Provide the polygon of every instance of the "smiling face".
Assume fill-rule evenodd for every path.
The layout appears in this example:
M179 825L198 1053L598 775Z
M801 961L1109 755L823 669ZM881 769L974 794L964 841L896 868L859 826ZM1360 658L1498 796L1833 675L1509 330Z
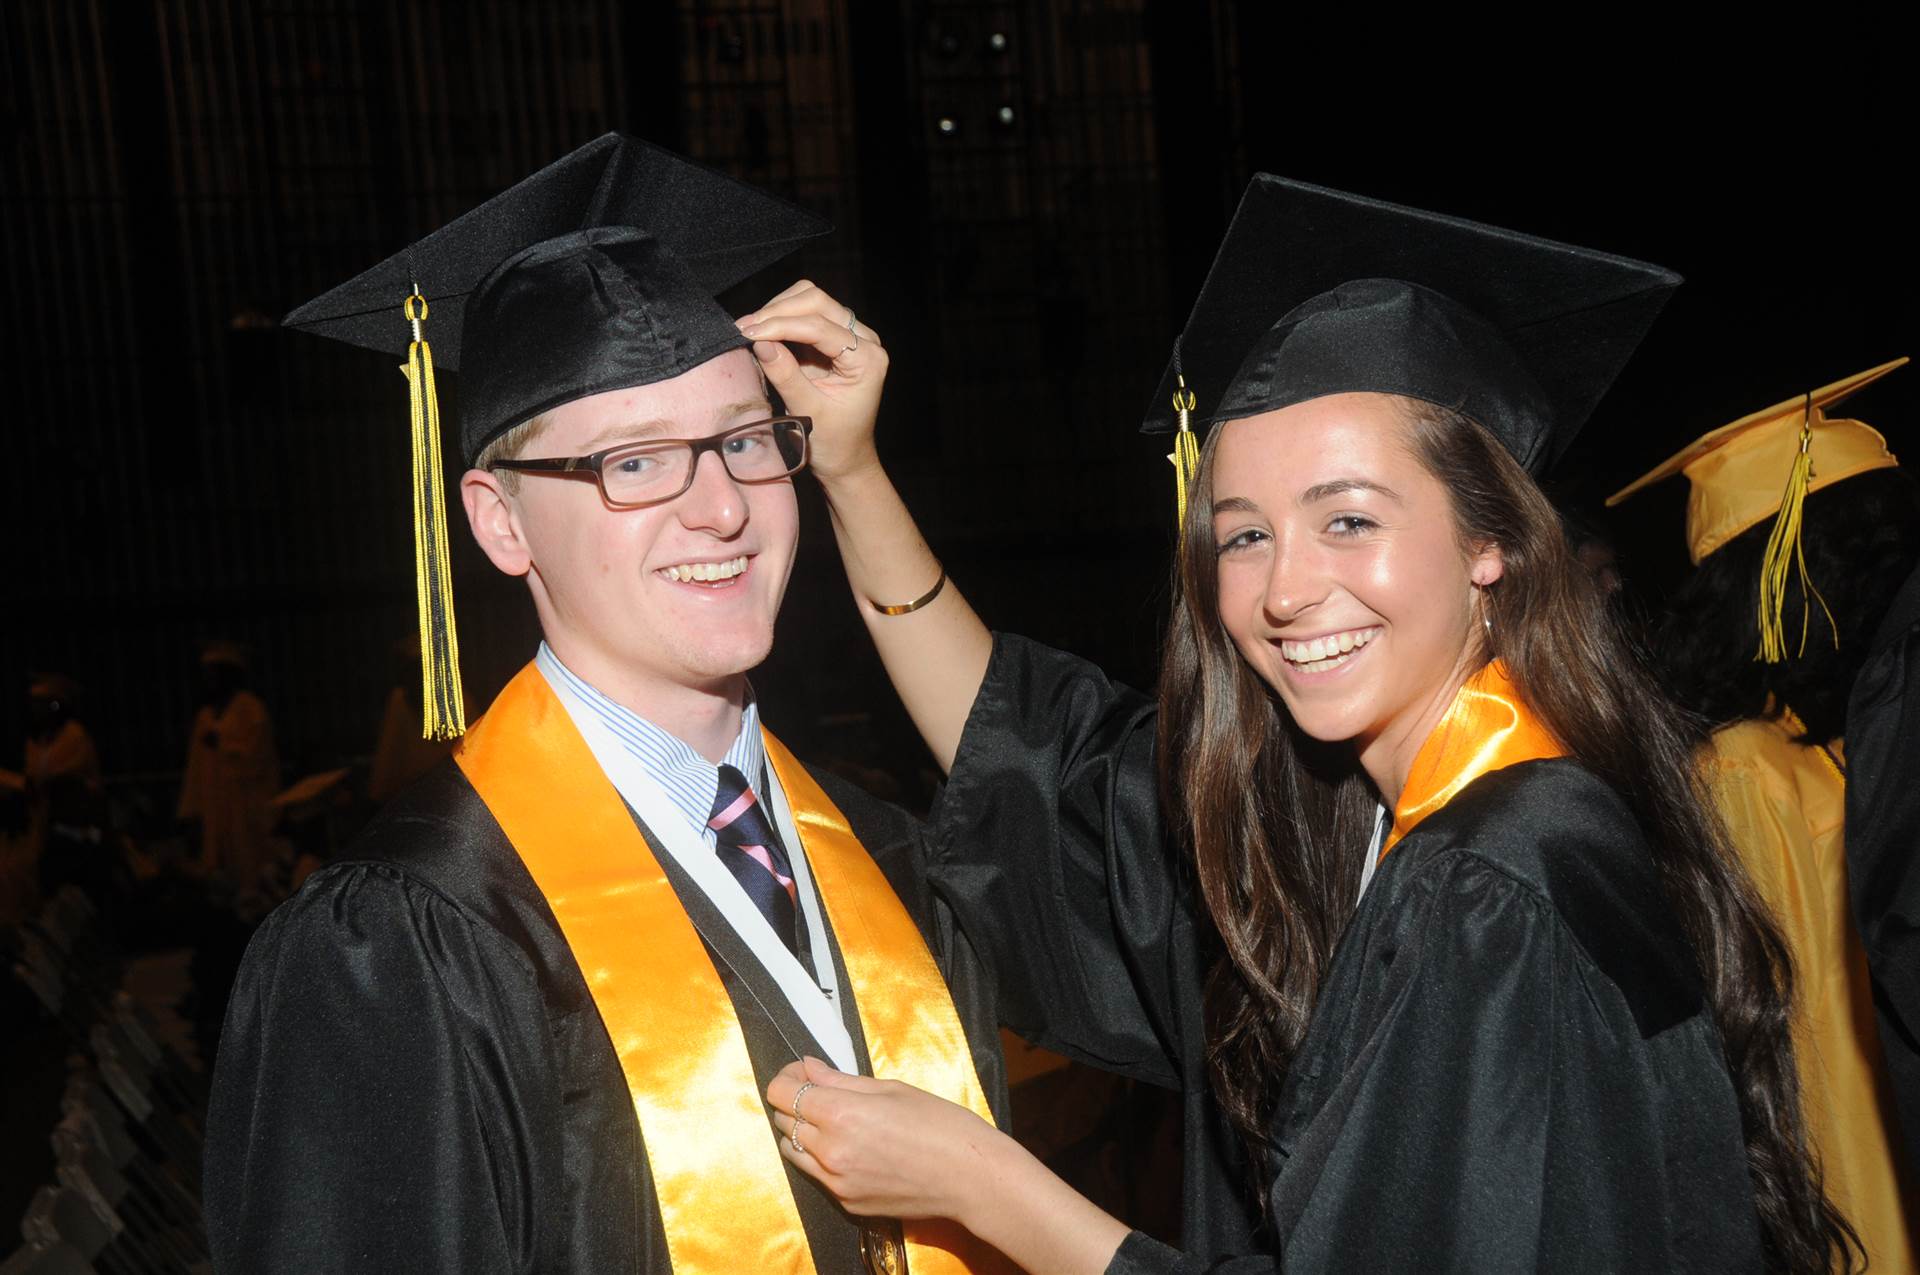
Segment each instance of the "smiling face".
M546 639L567 667L605 693L628 704L653 702L677 690L730 693L744 673L766 659L797 544L797 506L792 482L738 485L713 453L699 457L691 488L670 502L638 509L610 510L594 482L523 475L515 492L507 492L494 474L470 470L462 484L470 521L483 548L503 571L527 576ZM772 413L751 353L739 349L667 381L585 397L551 410L531 450L542 456L578 456L646 438L702 438Z
M1471 553L1460 544L1446 490L1409 450L1409 427L1399 401L1373 392L1326 396L1221 426L1212 459L1211 479L1220 620L1248 665L1277 692L1298 727L1316 740L1353 742L1363 765L1389 801L1397 795L1415 753L1479 658L1477 588L1492 584L1502 573L1497 547Z

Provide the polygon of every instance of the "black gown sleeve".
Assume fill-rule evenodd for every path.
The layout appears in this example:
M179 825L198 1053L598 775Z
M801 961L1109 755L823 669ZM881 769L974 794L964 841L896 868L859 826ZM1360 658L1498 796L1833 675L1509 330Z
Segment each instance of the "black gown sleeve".
M1281 1105L1271 1206L1280 1253L1204 1264L1136 1233L1117 1252L1108 1275L1261 1275L1268 1272L1409 1271L1611 1271L1672 1269L1675 1231L1711 1233L1721 1220L1707 1216L1727 1197L1750 1201L1731 1088L1723 1081L1675 1104L1704 1113L1694 1129L1674 1130L1654 1095L1695 1082L1698 1058L1718 1058L1717 1040L1704 1016L1694 1016L1646 1044L1618 989L1595 971L1550 903L1492 866L1464 854L1427 870L1418 890L1363 925L1331 974ZM1670 1205L1698 1191L1702 1219L1675 1218ZM1736 1244L1720 1254L1736 1270L1747 1255Z
M936 882L998 980L1003 1023L1038 1045L1108 1070L1173 1088L1182 1084L1183 1015L1199 993L1190 917L1185 910L1160 817L1154 758L1154 707L1144 695L1110 681L1084 661L1018 637L997 634L987 675L972 707L950 776L930 818Z
M524 957L428 887L391 866L360 863L327 868L267 920L253 940L233 992L221 1042L207 1128L205 1178L208 1228L218 1269L233 1272L416 1271L473 1275L537 1269L537 1219L555 1202L540 1198L536 1184L559 1181L557 1112L545 1012L534 976Z
M1846 747L1848 769L1846 831L1849 887L1871 973L1882 1046L1910 1158L1920 1162L1920 783L1920 645L1920 568L1900 589L1853 687L1848 709Z
M930 883L994 979L1002 1024L1037 1044L1104 1070L1181 1091L1181 1234L1188 1251L1209 1256L1249 1252L1257 1245L1258 1215L1242 1145L1211 1095L1206 1068L1203 993L1212 933L1182 873L1162 821L1157 789L1154 706L1146 696L1111 681L1087 662L1018 637L998 634L985 679L973 706L947 783L929 819Z

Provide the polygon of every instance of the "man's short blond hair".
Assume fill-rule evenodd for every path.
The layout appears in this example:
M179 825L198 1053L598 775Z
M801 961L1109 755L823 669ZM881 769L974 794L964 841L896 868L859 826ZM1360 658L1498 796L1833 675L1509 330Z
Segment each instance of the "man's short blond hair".
M546 413L541 413L499 435L486 445L474 463L473 468L490 471L495 462L520 458L526 449L544 433L549 423ZM517 471L499 470L497 475L502 487L510 493L517 494L521 476Z

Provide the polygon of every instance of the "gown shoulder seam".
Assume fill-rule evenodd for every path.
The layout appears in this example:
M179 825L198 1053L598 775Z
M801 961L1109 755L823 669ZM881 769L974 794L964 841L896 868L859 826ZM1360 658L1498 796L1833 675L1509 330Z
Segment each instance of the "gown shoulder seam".
M501 950L530 977L538 981L536 964L513 938L487 918L465 905L425 873L413 870L404 864L388 858L366 857L342 859L327 865L314 874L313 884L319 884L321 878L342 878L350 875L378 879L397 889L404 901L418 891L432 897L433 903L445 908L491 946Z

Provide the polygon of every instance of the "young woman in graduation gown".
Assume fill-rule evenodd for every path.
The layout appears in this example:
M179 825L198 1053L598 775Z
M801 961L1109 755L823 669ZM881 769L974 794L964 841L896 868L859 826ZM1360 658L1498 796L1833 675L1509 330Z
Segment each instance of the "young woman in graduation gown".
M1828 1269L1850 1250L1805 1149L1787 1020L1791 963L1693 783L1685 733L1612 627L1533 479L1590 411L1678 279L1654 267L1262 176L1248 192L1160 390L1184 430L1200 389L1217 395L1184 505L1173 609L1158 707L1069 656L985 631L939 573L875 462L847 462L822 475L853 584L895 683L952 780L941 807L946 891L990 952L1013 1023L1085 1059L1211 1092L1250 1148L1263 1229L1231 1246L1188 1221L1185 1253L1126 1230L981 1121L905 1087L842 1076L809 1060L769 1088L785 1155L860 1212L953 1216L1033 1271ZM1189 1129L1188 1201L1222 1195L1222 1157ZM778 304L746 322L778 338Z

